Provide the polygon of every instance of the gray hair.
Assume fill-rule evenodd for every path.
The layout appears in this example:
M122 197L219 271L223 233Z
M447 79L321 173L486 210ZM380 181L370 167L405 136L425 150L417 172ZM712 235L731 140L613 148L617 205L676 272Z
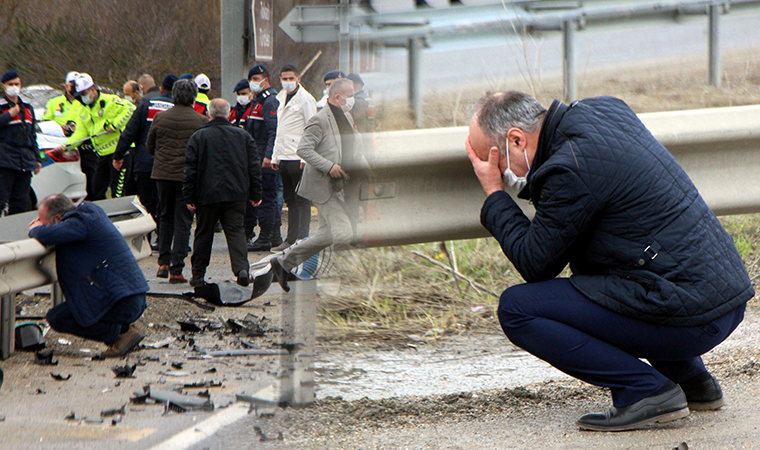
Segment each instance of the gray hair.
M229 103L225 99L221 98L216 98L211 101L208 106L208 115L213 118L228 118L230 113L231 108Z
M195 81L184 79L175 82L171 91L174 104L184 106L193 106L197 95L198 90Z
M528 94L515 91L490 93L480 100L476 115L478 125L485 135L491 140L491 144L496 145L500 150L505 150L507 131L511 128L518 128L526 132L531 133L538 131L542 124L547 110L536 99Z
M328 92L328 96L331 97L340 89L344 89L344 86L350 86L353 90L353 83L350 79L344 78L339 78L334 81L330 86Z
M42 203L46 206L47 210L46 218L49 222L53 223L56 216L59 215L64 215L76 209L76 205L67 197L63 194L55 194L45 198Z

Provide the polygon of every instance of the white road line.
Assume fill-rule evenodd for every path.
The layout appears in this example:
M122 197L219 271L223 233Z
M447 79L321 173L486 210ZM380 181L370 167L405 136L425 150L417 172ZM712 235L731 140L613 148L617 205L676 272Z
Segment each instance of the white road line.
M150 450L184 450L210 436L217 432L221 428L231 424L241 419L247 415L249 410L249 405L245 403L236 403L215 414L211 417L207 419L152 447Z

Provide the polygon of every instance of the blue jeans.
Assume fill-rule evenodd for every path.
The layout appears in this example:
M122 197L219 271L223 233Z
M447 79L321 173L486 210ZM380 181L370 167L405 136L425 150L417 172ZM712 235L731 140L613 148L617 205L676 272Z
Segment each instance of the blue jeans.
M569 375L592 384L611 388L614 407L625 407L654 394L669 380L679 383L707 371L700 357L727 338L743 319L745 306L740 307L722 317L704 325L688 327L668 326L645 322L621 315L594 302L577 290L568 279L554 279L547 281L513 286L501 294L498 316L503 330L511 342ZM647 360L650 364L643 363L640 358Z
M51 327L58 332L75 335L83 338L102 342L110 346L115 342L121 332L123 326L127 326L138 320L147 307L145 294L139 294L121 299L97 322L90 326L82 326L76 321L67 300L48 311L46 318Z

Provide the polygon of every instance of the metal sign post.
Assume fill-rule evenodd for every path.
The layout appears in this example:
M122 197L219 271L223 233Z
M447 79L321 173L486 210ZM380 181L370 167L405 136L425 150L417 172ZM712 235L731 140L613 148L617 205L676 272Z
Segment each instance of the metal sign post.
M254 43L254 56L257 61L271 61L273 58L273 48L274 44L273 33L273 9L272 0L252 0L251 10L252 12L252 23Z

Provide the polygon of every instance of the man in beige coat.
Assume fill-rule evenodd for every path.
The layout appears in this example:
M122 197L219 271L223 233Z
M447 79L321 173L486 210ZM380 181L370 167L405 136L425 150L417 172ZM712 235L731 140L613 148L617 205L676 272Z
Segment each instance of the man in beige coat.
M306 163L297 194L311 201L318 210L319 229L313 235L288 250L284 256L272 259L272 267L283 290L289 291L288 278L291 270L326 247L333 245L339 250L348 246L351 242L353 236L352 225L345 205L343 187L348 178L346 172L367 165L363 160L360 134L356 131L349 113L354 103L354 93L352 81L345 79L338 79L333 82L328 91L328 105L309 120L299 144L297 153Z

